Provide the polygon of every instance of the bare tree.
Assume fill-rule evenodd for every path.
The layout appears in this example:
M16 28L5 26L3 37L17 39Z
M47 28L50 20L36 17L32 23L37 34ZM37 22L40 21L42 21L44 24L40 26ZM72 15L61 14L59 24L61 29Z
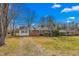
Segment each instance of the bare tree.
M11 35L14 36L15 36L15 30L16 18L19 13L17 13L16 11L14 12L13 13L14 16L11 23L12 25L12 31Z
M51 36L52 36L52 30L54 30L55 26L54 20L52 16L45 16L43 17L42 18L40 24L41 27L40 32L42 35L48 34L46 35ZM46 28L48 28L48 33L45 33ZM42 29L44 30L41 30Z
M39 25L40 27L39 32L40 30L40 35L44 35L44 31L45 33L44 29L46 26L46 17L41 17L41 20Z
M54 18L51 16L47 16L47 21L48 19L47 24L48 29L49 33L49 36L52 36L53 33L52 32L55 28Z
M30 9L26 10L26 26L27 24L29 31L29 35L31 30L30 28L32 27L32 25L33 21L36 15L35 16L35 11L34 11Z
M10 12L9 8L9 4L7 3L3 3L5 4L0 4L0 32L1 30L0 35L0 46L4 44L5 43L5 39L7 32L7 28L10 22L13 17L12 13L12 9Z

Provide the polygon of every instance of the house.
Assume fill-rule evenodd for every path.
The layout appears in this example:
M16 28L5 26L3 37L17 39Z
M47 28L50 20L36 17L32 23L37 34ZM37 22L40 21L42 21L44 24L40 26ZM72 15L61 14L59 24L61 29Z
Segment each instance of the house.
M58 31L61 33L63 33L63 35L70 36L72 36L79 35L79 31L77 29L71 30L62 30L64 29Z
M72 36L79 35L79 31L76 30L78 29L73 29L75 30L69 30L68 33L71 37Z
M48 34L48 29L49 31L48 27L44 27L42 28L40 27L39 29L40 35L45 36L43 35Z
M21 36L29 36L29 32L27 27L23 26L22 26L20 27L19 27L18 31L18 35Z
M20 29L19 32L19 36L29 36L29 32L25 29Z
M61 33L61 35L68 35L67 31L62 29L58 31L60 32L58 33Z
M39 36L40 34L39 30L33 30L30 32L30 36Z
M20 26L19 28L15 30L16 36L38 36L39 34L39 30L35 29L37 28L31 27L30 28L26 26Z
M19 36L38 36L43 35L43 36L47 34L48 34L49 31L47 30L49 30L48 27L42 27L44 28L38 27L30 27L30 31L29 33L29 28L25 26L20 26L19 28L15 30L16 36L18 35Z

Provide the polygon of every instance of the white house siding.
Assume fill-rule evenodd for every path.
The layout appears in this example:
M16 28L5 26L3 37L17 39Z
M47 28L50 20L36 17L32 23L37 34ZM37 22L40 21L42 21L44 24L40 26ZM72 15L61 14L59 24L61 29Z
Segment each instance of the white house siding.
M29 36L29 31L25 30L19 30L19 36Z

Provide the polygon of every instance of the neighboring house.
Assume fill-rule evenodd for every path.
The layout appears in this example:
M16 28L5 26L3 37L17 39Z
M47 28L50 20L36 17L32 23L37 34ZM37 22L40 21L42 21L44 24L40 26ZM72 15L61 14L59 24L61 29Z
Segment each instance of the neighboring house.
M48 27L43 27L41 28L40 26L39 31L41 36L42 35L48 34L48 29L49 31Z
M59 30L60 33L63 33L63 35L70 36L79 35L79 31L76 30L78 29L73 29L75 30Z
M23 26L22 26L20 27L19 27L18 31L18 35L21 36L29 36L29 32L27 27Z
M16 28L14 32L15 32L15 36L49 36L49 35L54 33L51 31L50 32L48 27L41 27L39 26L35 27L31 27L30 30L30 34L29 32L29 28L25 26L21 26L17 28ZM66 30L68 29L62 29L58 31L61 33L63 33L63 35L70 36L75 35L79 35L79 31L76 29L70 30L72 29ZM9 27L7 34L8 33L9 36L12 32L12 31ZM53 31L53 28L52 29Z
M30 35L31 36L39 36L40 35L39 30L31 30Z
M68 34L72 36L77 35L79 35L79 30L78 32L75 28L74 30L70 30L69 29Z
M26 26L21 26L17 28L15 28L15 32L14 30L16 36L38 36L42 35L43 36L47 36L54 33L51 31L56 28L52 27L51 29L46 26L42 27L41 26L33 27L34 26L30 27L30 34L29 32L29 28ZM79 35L79 29L78 31L79 27L79 26L78 24L77 28L73 29L62 29L58 31L61 33L63 33L63 35L72 35L70 36L75 35ZM7 33L10 35L12 33L12 29L10 28L9 27Z
M19 29L19 36L29 36L29 32L25 29Z
M68 35L66 30L61 29L61 30L58 31L61 33L63 34L61 35Z
M31 27L30 30L30 34L29 32L29 28L27 27L21 26L23 27L18 27L20 28L16 31L15 31L18 35L19 36L37 36L44 35L44 34L49 32L47 27L42 27L44 28L38 27Z
M32 27L31 26L30 31L29 33L29 28L25 26L20 26L22 27L19 27L17 32L15 32L19 35L17 36L35 36L39 35L39 30L35 29L37 28Z

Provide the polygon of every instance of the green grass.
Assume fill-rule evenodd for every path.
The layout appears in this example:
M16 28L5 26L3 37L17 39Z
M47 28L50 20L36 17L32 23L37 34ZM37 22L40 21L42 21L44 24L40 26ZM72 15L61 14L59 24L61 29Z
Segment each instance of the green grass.
M7 37L5 41L6 44L4 46L0 47L0 55L79 55L79 36L62 36L60 37Z

